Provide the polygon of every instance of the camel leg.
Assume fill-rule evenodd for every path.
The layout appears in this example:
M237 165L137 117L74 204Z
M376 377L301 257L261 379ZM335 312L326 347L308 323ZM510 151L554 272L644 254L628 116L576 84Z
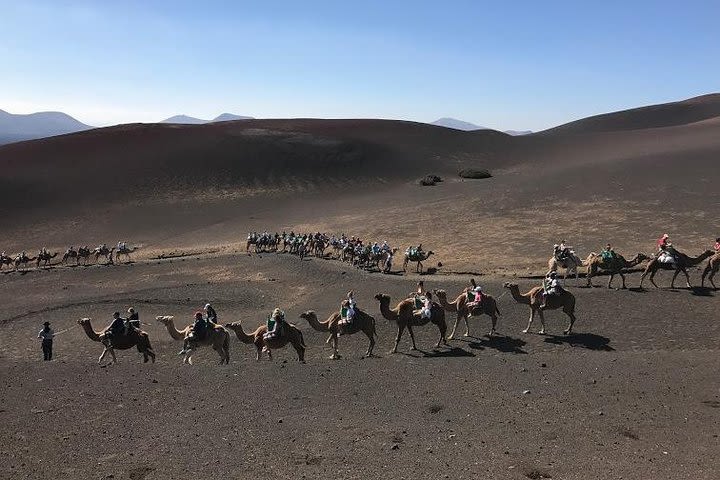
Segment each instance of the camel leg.
M332 340L332 348L333 352L331 356L330 355L330 359L336 359L340 358L339 354L338 353L338 340L337 335L333 333L331 336Z
M538 333L541 335L545 335L546 331L545 330L544 312L542 308L541 307L538 311L541 324L541 329Z
M256 361L260 361L262 350L261 346L256 344Z
M305 349L300 342L298 342L292 344L298 355L298 359L301 363L305 363L304 357Z
M393 349L389 352L392 354L393 353L397 353L397 349L403 332L406 326L399 323L398 324L398 332L395 341Z
M564 332L565 335L568 335L572 333L572 329L576 319L574 313L570 312L568 312L564 310L564 312L568 315L569 319L569 323L567 328Z
M689 289L693 288L692 287L690 283L690 280L689 275L686 269L683 268L682 271L685 275L686 279L686 287Z
M497 316L494 312L490 314L491 320L491 329L489 333L488 334L489 338L496 334Z
M408 323L407 327L409 334L411 338L412 344L412 350L418 350L416 344L414 336L414 333L411 326Z
M652 285L656 287L654 288L659 288L657 285L654 281L654 277L656 273L656 271L652 271L654 272L651 272L650 277L649 279Z
M368 331L364 330L364 334L365 333L369 340L369 344L368 349L365 355L365 357L370 357L373 355L373 351L375 343L374 335L372 331Z
M535 308L534 310L531 306L531 312L528 323L527 327L521 332L524 333L528 333L531 327L532 323L534 319L535 313Z
M466 329L466 333L464 335L465 337L469 337L470 336L469 323L469 314L463 316L464 321Z
M453 339L461 316L459 312L458 312L451 332L449 336L448 335L448 340L452 340Z
M117 359L113 348L111 348L110 347L109 352L111 355L112 359L112 363L117 363Z
M701 288L704 288L704 284L706 277L710 271L712 269L711 268L710 264L708 264L703 271L702 275L701 276Z
M106 355L108 351L108 349L109 348L105 347L101 355L98 360L98 364L101 364Z

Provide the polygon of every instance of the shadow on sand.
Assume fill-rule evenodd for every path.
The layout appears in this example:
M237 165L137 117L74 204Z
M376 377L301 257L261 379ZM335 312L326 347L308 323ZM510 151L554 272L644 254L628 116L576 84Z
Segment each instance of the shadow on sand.
M692 295L697 296L703 296L710 297L714 296L714 289L713 289L709 287L692 287L691 290Z
M590 350L603 351L614 351L614 349L609 345L610 339L602 336L589 333L579 333L581 334L562 335L564 336L549 335L544 341L548 343L559 345L566 344L572 347L576 347L585 348Z
M470 349L477 349L481 350L486 348L490 348L505 353L522 354L526 354L528 353L521 348L526 345L526 342L518 338L503 336L492 336L494 337L484 338L472 337L476 339L473 341L466 340Z
M434 349L431 351L427 351L419 349L414 351L406 352L398 352L405 356L416 358L436 358L469 357L473 357L476 355L472 353L457 347L449 347L446 349Z

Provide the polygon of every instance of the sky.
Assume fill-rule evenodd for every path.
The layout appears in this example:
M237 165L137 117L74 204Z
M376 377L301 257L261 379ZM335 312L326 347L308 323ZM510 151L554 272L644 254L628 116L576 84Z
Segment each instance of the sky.
M390 118L429 122L441 117L452 117L495 129L539 130L595 114L687 98L720 90L720 1L564 1L366 0L355 2L340 0L126 1L0 0L0 109L15 113L58 110L94 126L133 122L155 122L179 113L209 119L226 112L263 118L315 117L332 118Z

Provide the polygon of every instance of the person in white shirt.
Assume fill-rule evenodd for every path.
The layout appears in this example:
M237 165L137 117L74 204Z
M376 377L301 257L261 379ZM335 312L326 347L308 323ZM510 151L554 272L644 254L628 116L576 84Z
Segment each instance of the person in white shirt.
M50 322L46 321L43 325L43 329L38 333L38 339L41 339L42 351L43 351L44 361L48 361L52 360L52 350L54 333L50 326Z

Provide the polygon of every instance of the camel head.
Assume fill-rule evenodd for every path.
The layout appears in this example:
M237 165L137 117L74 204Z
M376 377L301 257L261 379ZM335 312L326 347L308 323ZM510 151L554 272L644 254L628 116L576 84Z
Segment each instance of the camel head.
M174 316L169 315L171 316L163 315L165 316L156 316L156 321L163 324L167 326L167 325L173 321L174 317Z
M78 319L77 322L78 325L84 326L90 323L91 319L86 317L84 318Z
M387 295L382 293L378 293L373 297L377 300L382 303L384 302L389 304L390 300L390 297Z
M641 262L649 259L650 257L640 252L638 252L636 256L636 257L640 263Z
M306 320L312 319L316 319L317 317L315 311L311 310L304 312L299 315L299 318Z
M438 298L446 298L446 291L441 289L434 289L433 292Z
M505 282L503 286L504 286L504 288L512 289L513 288L519 288L518 285L518 284L507 282Z

